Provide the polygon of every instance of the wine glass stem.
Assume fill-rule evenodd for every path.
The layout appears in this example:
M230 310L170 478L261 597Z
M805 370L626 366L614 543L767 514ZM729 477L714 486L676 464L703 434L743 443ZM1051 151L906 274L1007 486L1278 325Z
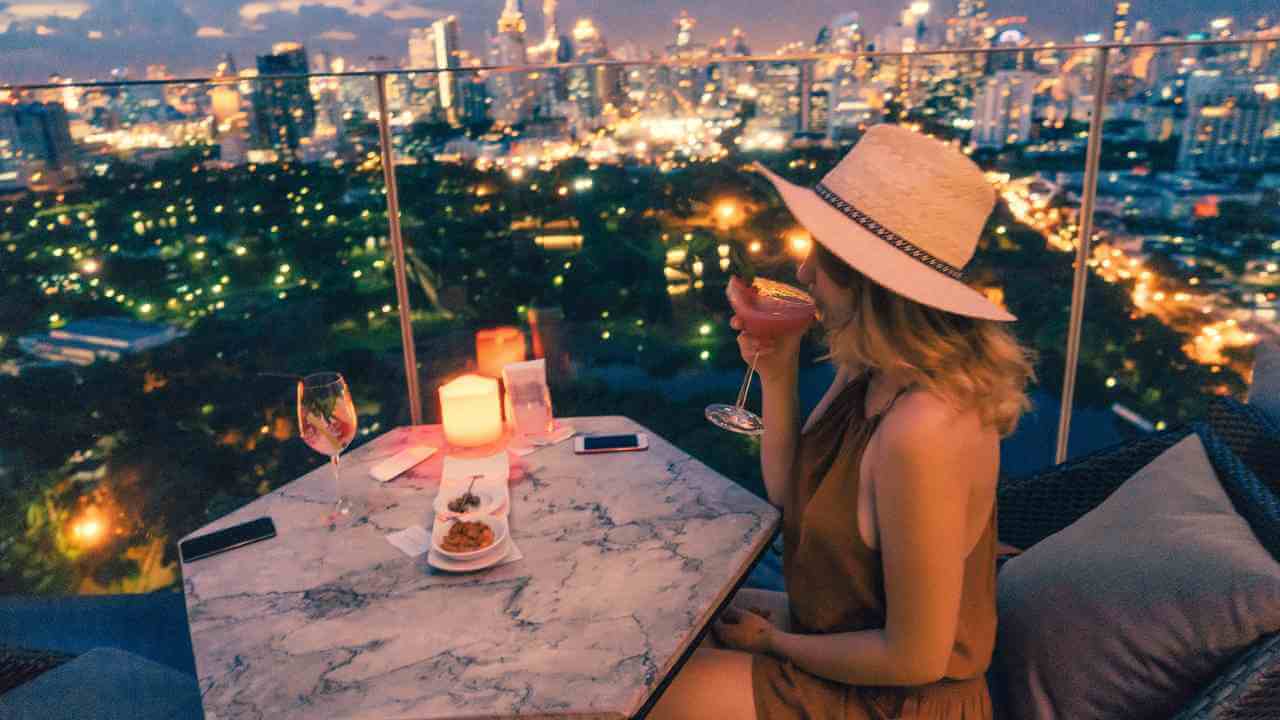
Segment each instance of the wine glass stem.
M331 465L333 473L335 491L336 495L336 504L341 505L344 499L341 486L339 461L341 456L336 454L330 457Z
M753 356L752 360L749 366L748 372L741 387L737 398L736 405L740 409L744 407L754 373L759 354L758 350Z

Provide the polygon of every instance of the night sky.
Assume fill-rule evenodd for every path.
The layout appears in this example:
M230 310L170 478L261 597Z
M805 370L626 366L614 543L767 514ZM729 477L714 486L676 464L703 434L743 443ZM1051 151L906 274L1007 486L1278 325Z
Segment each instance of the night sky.
M128 66L136 78L148 64L164 64L175 74L206 72L221 53L231 52L241 67L253 66L253 56L280 40L300 40L313 50L325 50L359 64L370 55L385 55L397 61L407 56L407 31L448 13L459 16L465 49L480 52L486 30L493 29L504 0L0 0L0 82L39 82L55 71L79 79L106 76L111 68ZM698 20L695 40L711 42L738 26L745 30L752 51L764 54L791 40L813 41L819 27L841 13L858 11L871 36L891 22L908 2L826 2L818 0L675 0L561 0L560 17L566 32L578 17L592 17L613 49L629 41L644 49L659 49L674 39L673 19L685 8ZM989 0L992 17L1026 15L1032 41L1069 39L1083 32L1106 31L1114 3L1095 0ZM1204 28L1210 19L1229 14L1246 27L1269 10L1275 16L1274 2L1259 0L1135 0L1130 17L1151 19L1157 32L1173 30L1185 33ZM537 39L542 33L541 0L524 0L531 35ZM954 12L954 0L936 0L930 17L941 20ZM100 39L88 39L90 31L103 34Z

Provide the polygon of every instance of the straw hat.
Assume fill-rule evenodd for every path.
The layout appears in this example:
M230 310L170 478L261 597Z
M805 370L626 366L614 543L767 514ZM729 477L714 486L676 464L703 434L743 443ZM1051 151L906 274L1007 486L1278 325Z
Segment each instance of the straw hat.
M911 300L956 314L999 321L1014 321L1015 317L963 282L963 270L974 254L982 229L997 200L995 192L979 167L953 147L916 132L894 125L876 125L866 132L859 142L813 189L797 186L758 164L757 168L772 182L795 217L825 247L849 265L881 285Z

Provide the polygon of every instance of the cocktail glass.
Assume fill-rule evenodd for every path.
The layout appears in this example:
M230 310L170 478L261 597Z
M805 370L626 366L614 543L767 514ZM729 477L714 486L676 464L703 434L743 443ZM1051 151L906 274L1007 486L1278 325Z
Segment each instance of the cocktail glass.
M757 277L750 285L735 276L731 278L727 290L728 299L745 332L761 339L770 339L804 332L816 319L816 304L808 293L786 284ZM744 407L759 355L758 351L753 358L734 405L718 403L706 406L705 413L708 420L722 429L746 435L760 435L765 430L762 418Z

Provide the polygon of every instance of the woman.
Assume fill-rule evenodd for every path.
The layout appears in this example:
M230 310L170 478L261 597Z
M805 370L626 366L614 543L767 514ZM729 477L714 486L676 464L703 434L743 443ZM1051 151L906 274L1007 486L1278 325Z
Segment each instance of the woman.
M802 430L797 413L798 336L765 339L739 334L743 359L755 357L763 388L762 469L770 502L783 510L785 594L743 589L713 626L714 637L697 650L656 706L654 717L728 719L991 718L992 708L984 677L994 647L996 530L995 503L1000 437L1009 434L1028 405L1024 389L1032 373L1029 355L1005 328L1012 316L961 281L996 196L978 167L950 146L896 126L877 126L812 190L794 185L762 169L818 243L797 274L814 296L838 373Z

